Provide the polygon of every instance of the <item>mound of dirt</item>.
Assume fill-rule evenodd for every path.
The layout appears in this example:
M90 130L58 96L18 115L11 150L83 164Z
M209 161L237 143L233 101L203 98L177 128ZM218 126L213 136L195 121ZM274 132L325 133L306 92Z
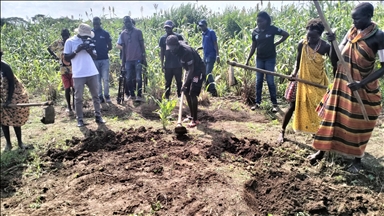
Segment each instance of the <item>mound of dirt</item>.
M283 215L290 213L306 212L312 215L365 215L368 213L376 212L381 206L377 203L375 197L370 194L365 190L360 188L351 188L334 185L322 184L322 179L314 179L304 174L293 173L285 172L281 170L271 169L260 174L246 183L244 187L244 197L249 206L256 212L260 214L267 214L271 212L278 215Z
M382 207L376 201L375 197L370 194L366 189L357 187L353 189L337 185L322 184L325 179L311 178L309 175L301 173L296 170L287 171L281 168L282 163L286 162L289 154L294 153L288 151L284 156L279 153L275 154L275 148L269 144L261 142L256 139L239 139L235 137L223 138L215 145L209 149L207 154L208 158L214 156L219 158L222 152L229 152L247 159L254 162L260 159L270 158L274 162L270 164L268 169L258 169L256 164L254 178L244 184L244 198L249 206L258 214L266 215L269 213L280 215L285 215L289 213L307 212L311 215L354 215L365 214L378 211ZM303 166L305 161L298 159L297 162Z
M90 131L86 138L74 138L67 140L68 150L52 149L45 154L45 161L52 165L45 167L45 175L34 181L28 182L28 188L32 188L29 196L21 200L16 195L10 198L0 207L6 212L11 209L12 214L43 215L125 215L129 214L178 215L264 215L268 213L276 215L293 215L300 212L307 212L313 215L351 215L366 214L379 215L384 212L380 204L384 199L376 193L368 193L362 188L346 186L323 181L319 176L301 173L296 168L289 171L281 167L286 163L294 161L300 166L305 166L304 160L297 158L289 158L293 151L278 151L279 146L258 140L218 134L209 141L188 135L178 136L149 128L140 127L136 129L131 128L118 131ZM36 201L38 200L39 208L27 208Z
M232 153L245 158L251 161L255 161L263 156L272 156L274 148L267 143L263 143L256 139L248 139L246 138L240 139L233 137L224 137L218 142L210 148L207 153L206 157L209 158L213 157L220 158L222 152L227 152Z
M116 133L112 130L104 131L90 131L87 137L82 139L75 137L72 138L72 140L66 140L66 144L73 147L67 150L55 149L49 149L46 154L50 159L52 161L63 161L64 159L69 160L75 159L76 157L85 152L95 152L103 149L107 151L113 151L121 146L136 142L143 142L147 141L151 139L160 139L160 135L164 133L163 131L159 130L153 131L149 131L144 127L139 127L138 129L128 128Z

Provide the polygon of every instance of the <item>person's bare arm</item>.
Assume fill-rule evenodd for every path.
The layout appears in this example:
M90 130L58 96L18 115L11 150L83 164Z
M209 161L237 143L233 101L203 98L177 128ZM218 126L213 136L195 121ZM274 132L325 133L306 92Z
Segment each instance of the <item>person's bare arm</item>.
M373 72L369 75L359 82L355 82L348 84L349 88L354 91L357 90L367 84L378 79L383 76L384 76L384 32L382 31L380 31L375 35L378 48L379 61L380 61L381 68Z
M112 50L112 43L110 40L107 44L108 51Z
M138 43L140 43L140 48L141 46L143 59L145 62L146 58L146 51L144 43L144 40L142 40Z
M220 63L219 50L218 46L217 41L214 41L214 47L217 53L216 54L216 59L217 63Z
M139 42L140 48L141 46L142 53L142 57L143 59L141 60L146 61L146 51L144 41L144 39L141 31L140 30Z
M78 53L83 50L84 45L83 44L79 44L74 52L69 53L65 53L64 56L64 60L68 62L70 62L77 54Z
M92 48L87 49L86 51L92 58L93 59L95 60L97 58L97 54L95 50Z
M246 65L249 65L250 58L254 55L256 49L257 43L256 41L252 41L252 44L251 49L246 62Z
M276 46L282 43L289 37L289 33L283 30L281 30L281 36L282 36L279 41L276 42L275 45Z
M59 60L59 57L57 56L56 55L51 49L51 47L50 45L47 49L48 51L51 55L52 56L56 59L54 60Z
M164 65L165 67L164 62L165 50L162 46L160 49L160 54L161 66L164 71L165 68Z
M14 93L15 87L14 82L15 84L14 75L14 74L10 66L2 62L1 61L2 72L3 70L3 75L8 81L8 88L7 90L8 92L6 100L3 106L6 107L10 104Z
M335 76L337 69L337 58L332 58L332 45L331 45L327 43L326 46L325 55L329 56L329 58L331 62L333 69L333 76Z
M301 40L298 45L297 50L298 54L297 52L295 67L293 73L291 75L292 77L296 77L298 73L300 67L301 57L303 44Z

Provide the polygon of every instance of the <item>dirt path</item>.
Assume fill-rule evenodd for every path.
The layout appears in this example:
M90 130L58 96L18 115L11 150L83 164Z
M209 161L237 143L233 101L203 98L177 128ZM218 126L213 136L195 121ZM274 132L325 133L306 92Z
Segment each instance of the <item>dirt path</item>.
M41 155L41 177L31 175L15 178L25 171L25 167L19 167L2 174L1 185L1 215L186 215L264 215L268 213L276 215L293 215L300 212L312 215L384 215L384 197L383 193L384 169L380 163L383 152L368 152L375 162L361 174L353 175L345 172L342 167L349 162L344 158L332 157L316 166L310 166L305 158L311 151L309 137L302 134L288 134L289 141L282 145L278 145L274 142L278 133L279 123L258 112L249 112L244 105L228 103L214 103L210 106L203 108L200 114L202 123L198 128L189 130L188 135L178 137L171 132L166 132L151 126L117 129L121 126L117 120L114 124L109 118L111 128L98 128L91 125L85 136L67 136L66 150L51 147ZM372 146L379 148L382 128L378 126ZM137 107L131 107L130 112L143 114ZM137 118L133 114L119 116L130 119ZM150 107L145 108L143 117Z

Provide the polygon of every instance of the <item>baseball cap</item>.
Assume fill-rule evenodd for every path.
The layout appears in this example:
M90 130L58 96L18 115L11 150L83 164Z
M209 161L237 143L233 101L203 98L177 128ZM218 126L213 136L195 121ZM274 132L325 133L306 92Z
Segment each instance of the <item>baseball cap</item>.
M172 47L177 46L179 45L179 41L177 36L175 35L169 35L166 40L166 50L168 50Z
M207 26L207 21L203 19L199 21L198 24L199 26L203 25Z
M166 27L173 28L174 26L174 25L173 21L169 20L167 20L164 24L164 29Z

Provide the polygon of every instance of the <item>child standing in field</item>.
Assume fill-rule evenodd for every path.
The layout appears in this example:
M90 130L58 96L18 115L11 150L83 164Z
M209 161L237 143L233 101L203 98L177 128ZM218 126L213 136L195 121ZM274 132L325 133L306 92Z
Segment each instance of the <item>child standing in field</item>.
M64 60L64 56L63 52L64 48L64 45L66 41L70 36L69 30L67 29L62 29L61 34L62 39L53 42L47 49L50 54L59 62L60 66L60 70L62 82L65 90L65 98L67 103L67 107L66 112L68 112L71 116L73 113L71 103L71 90L73 94L74 92L74 88L72 76L72 69L71 62L67 62Z
M256 29L252 32L252 47L246 62L246 65L249 65L249 61L255 52L257 47L256 67L262 69L270 71L274 71L276 63L276 46L280 44L286 40L290 35L285 31L272 25L271 24L271 18L268 13L262 11L257 14L257 25ZM264 75L263 73L257 72L256 77L256 104L250 109L254 110L260 107ZM277 108L276 87L274 83L274 76L270 75L266 75L267 82L271 100L273 105L272 112L277 112ZM274 40L275 35L282 35L281 39L275 43Z
M311 19L306 26L307 33L306 38L300 41L298 45L298 52L296 60L296 66L294 72L290 75L294 77L298 76L298 78L325 86L328 86L328 80L325 69L325 60L324 56L330 54L331 46L320 38L324 30L324 27L320 19ZM282 129L278 139L279 144L285 141L285 130L294 112L293 129L297 131L305 132L313 134L317 132L321 119L315 110L317 106L320 102L324 94L326 94L326 89L321 88L299 82L298 81L295 99L290 101L290 106L283 119ZM337 63L336 61L332 61L333 69L334 73L336 71Z

